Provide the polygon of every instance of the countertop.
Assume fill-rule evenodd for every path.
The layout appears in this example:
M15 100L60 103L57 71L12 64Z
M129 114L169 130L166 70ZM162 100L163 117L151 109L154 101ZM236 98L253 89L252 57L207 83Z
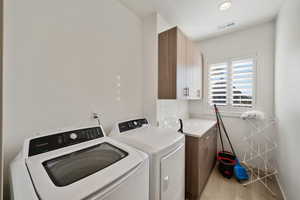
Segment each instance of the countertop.
M189 136L196 137L202 137L203 135L204 134L214 126L216 125L216 121L215 120L211 120L194 118L195 119L183 119L183 130L184 134Z

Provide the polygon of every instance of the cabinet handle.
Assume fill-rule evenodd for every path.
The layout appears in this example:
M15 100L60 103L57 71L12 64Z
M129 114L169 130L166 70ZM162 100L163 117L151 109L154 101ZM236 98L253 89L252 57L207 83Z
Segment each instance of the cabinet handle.
M169 177L167 176L163 178L163 189L165 192L168 188L169 184Z
M189 92L188 88L184 88L183 91L184 96L189 96Z
M189 88L188 87L187 90L187 96L190 96L189 92L190 93Z

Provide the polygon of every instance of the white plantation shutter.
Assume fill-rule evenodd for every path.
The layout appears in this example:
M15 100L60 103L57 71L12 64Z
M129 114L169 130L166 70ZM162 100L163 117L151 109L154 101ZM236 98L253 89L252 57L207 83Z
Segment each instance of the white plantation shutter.
M232 61L231 84L231 102L232 106L237 107L252 107L253 103L253 99L254 73L254 67L255 63L253 59L246 59L242 60L238 60Z
M215 105L234 107L252 107L254 103L254 91L255 69L256 64L254 59L248 58L249 59L230 60L227 62L209 65L209 72L208 76L209 80L208 89L208 100L210 105Z
M218 63L220 64L216 64L210 65L209 72L209 104L211 105L215 104L218 105L222 105L224 106L228 104L228 96L227 98L228 92L228 63Z

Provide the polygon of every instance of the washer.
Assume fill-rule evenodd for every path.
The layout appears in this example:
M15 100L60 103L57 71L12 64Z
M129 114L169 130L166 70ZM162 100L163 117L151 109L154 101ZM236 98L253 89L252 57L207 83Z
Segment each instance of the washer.
M42 200L65 199L80 200L84 199L103 200L118 200L122 199L139 200L149 200L149 160L148 155L127 145L104 136L102 127L88 127L51 134L46 136L31 138L25 141L22 150L10 165L11 199L18 200Z
M117 123L110 134L110 136L117 140L139 149L149 155L150 159L150 200L184 200L185 192L185 136L173 130L155 127L149 125L146 119L136 119Z

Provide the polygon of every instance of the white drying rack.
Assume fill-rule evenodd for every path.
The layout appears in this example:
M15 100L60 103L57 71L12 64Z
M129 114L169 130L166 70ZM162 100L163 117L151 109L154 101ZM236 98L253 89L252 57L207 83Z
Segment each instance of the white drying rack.
M247 168L249 175L249 180L243 183L244 187L254 183L258 182L262 183L269 192L274 196L277 196L273 191L270 186L271 183L270 178L278 173L278 172L274 165L270 160L270 156L278 146L276 142L270 136L266 134L267 130L276 124L276 120L272 119L265 120L261 120L254 118L245 118L245 119L251 127L250 135L243 138L243 144L247 144L249 151L246 151L241 157L240 162Z

